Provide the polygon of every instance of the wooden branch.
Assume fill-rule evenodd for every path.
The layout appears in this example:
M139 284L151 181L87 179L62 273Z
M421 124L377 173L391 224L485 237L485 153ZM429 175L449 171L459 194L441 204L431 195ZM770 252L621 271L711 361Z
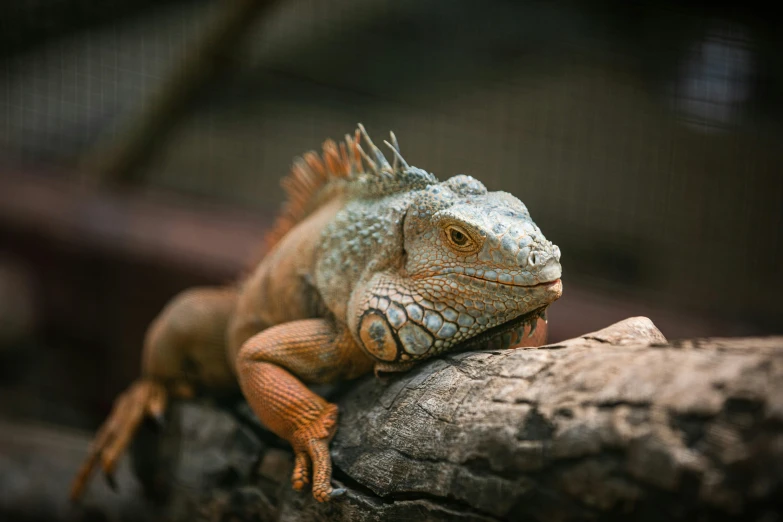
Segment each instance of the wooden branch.
M648 319L637 316L591 334L542 348L456 354L429 362L384 384L370 377L354 384L338 401L342 410L339 430L332 447L336 482L349 490L344 499L328 504L316 504L308 493L294 493L289 486L290 452L253 423L237 421L225 412L193 405L182 406L182 462L174 473L178 484L188 483L189 487L176 489L170 515L174 520L252 518L292 521L317 520L768 520L775 519L783 489L783 338L706 339L669 343Z
M148 424L134 443L134 468L147 484L166 484L171 492L165 505L144 501L124 462L119 469L120 496L112 495L98 479L81 507L65 505L69 479L86 450L88 438L56 430L0 425L0 518L66 520L87 516L140 520L279 520L283 521L370 520L554 520L779 520L783 493L783 337L699 339L668 343L647 318L630 318L598 332L539 349L470 352L439 358L383 383L371 377L330 392L342 408L339 431L333 443L334 482L348 489L346 496L329 504L317 504L308 492L296 493L290 487L291 455L288 446L258 426L242 401L237 411L190 403L174 404L166 430L156 433Z

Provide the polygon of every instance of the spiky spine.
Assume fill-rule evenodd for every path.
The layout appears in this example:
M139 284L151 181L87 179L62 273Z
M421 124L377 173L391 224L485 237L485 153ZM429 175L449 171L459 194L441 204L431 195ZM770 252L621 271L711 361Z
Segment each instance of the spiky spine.
M390 164L381 151L371 140L363 125L359 124L354 136L346 135L344 141L338 144L331 140L324 141L321 156L311 151L296 159L289 174L281 180L281 185L287 195L287 199L265 241L267 251L276 245L290 230L321 205L335 197L351 193L367 197L377 197L405 190L418 190L438 181L433 175L415 167L410 167L402 156L395 135L391 134L391 144L387 143L394 153L394 161ZM374 155L374 159L364 151L360 143L362 136L369 151Z

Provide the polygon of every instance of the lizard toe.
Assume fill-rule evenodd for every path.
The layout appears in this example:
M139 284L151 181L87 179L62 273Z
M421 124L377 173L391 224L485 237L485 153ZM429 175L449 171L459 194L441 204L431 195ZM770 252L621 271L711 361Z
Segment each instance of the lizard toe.
M329 500L333 491L331 484L331 474L332 468L329 450L329 444L336 430L338 411L337 405L327 404L316 418L298 430L294 436L293 446L296 453L293 480L294 489L301 489L296 486L307 484L301 478L311 476L313 486L312 493L315 499L320 502L325 502Z
M300 491L307 485L310 483L310 464L309 457L306 452L297 452L295 456L295 462L292 474L292 483L293 489Z

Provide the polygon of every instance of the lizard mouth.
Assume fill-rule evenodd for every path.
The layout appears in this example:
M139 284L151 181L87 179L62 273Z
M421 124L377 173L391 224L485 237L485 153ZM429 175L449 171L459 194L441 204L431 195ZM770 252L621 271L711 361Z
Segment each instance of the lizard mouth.
M511 332L527 325L533 325L540 318L546 319L546 310L549 305L546 305L496 326L462 342L449 351L452 352L460 352L485 349L494 347L502 349L509 348ZM559 279L549 283L544 283L541 285L551 285L561 280Z
M527 288L542 288L551 287L556 285L562 281L559 277L558 279L533 285L511 285L514 286L519 286Z
M553 287L562 282L560 278L550 281L536 284L532 285L523 285L511 283L504 283L496 280L492 280L474 276L463 275L466 277L477 281L481 281L495 284L501 286L519 288L542 288Z

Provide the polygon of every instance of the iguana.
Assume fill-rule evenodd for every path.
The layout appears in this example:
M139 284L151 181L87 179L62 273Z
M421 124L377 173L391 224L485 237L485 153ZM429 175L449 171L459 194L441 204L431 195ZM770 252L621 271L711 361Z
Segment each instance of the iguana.
M108 480L145 415L160 418L169 398L240 391L264 426L291 444L295 454L291 485L298 491L311 482L314 499L324 502L345 492L332 487L329 445L337 427L338 409L305 386L355 378L367 373L405 371L416 363L453 349L492 341L503 347L543 344L546 336L545 309L562 294L560 250L541 234L522 201L505 192L489 192L477 179L460 174L440 183L434 175L406 163L393 132L386 143L393 155L391 164L360 125L353 136L346 135L344 142L325 141L321 155L311 152L296 160L290 174L281 183L289 196L267 240L267 255L234 287L188 289L169 302L148 329L143 350L142 376L118 397L109 416L95 436L85 462L73 482L71 498L79 499L94 468L100 465Z

